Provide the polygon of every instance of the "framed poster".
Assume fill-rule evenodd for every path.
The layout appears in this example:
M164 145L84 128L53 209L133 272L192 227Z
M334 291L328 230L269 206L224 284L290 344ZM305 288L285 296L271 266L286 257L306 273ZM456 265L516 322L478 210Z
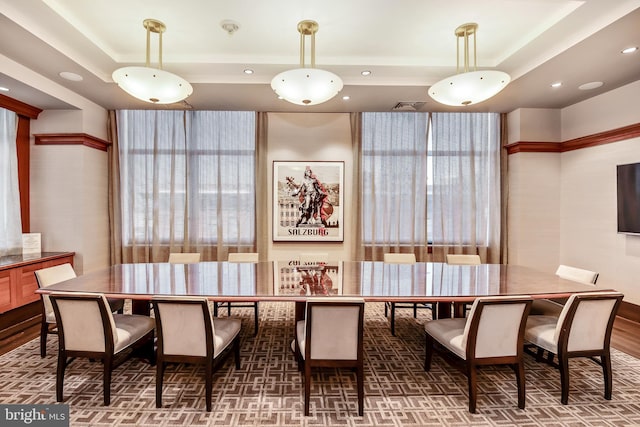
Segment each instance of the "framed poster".
M273 241L343 241L344 236L343 221L343 214L344 162L339 161L319 162L273 161Z

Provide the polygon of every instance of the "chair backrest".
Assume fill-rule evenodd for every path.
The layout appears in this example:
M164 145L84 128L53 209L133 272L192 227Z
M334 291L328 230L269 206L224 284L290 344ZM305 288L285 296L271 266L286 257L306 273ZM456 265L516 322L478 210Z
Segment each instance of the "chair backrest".
M416 258L415 254L411 253L385 253L384 256L383 261L386 263L409 264L416 263Z
M556 275L562 278L579 282L587 284L595 284L598 278L598 273L591 271L574 267L564 265L560 265L556 271Z
M363 334L364 300L360 298L325 297L307 298L305 326L305 360L360 360L363 356Z
M481 265L481 260L479 255L455 254L446 254L446 263L453 265Z
M113 352L118 345L118 338L116 326L107 300L104 294L71 292L55 292L50 294L60 337L60 344L64 346L65 350L96 352Z
M66 263L34 271L36 279L39 288L44 288L57 283L77 277L75 272L70 263ZM44 308L44 312L47 322L53 323L55 318L52 305L48 295L44 294L41 294Z
M299 260L301 265L310 264L324 264L328 263L329 254L325 252L310 252L304 253L305 252L299 254Z
M175 355L205 357L214 357L214 344L213 340L214 326L208 303L206 298L196 297L168 296L153 296L152 301L155 316L159 350L166 355Z
M259 254L257 253L229 253L228 258L228 262L238 262L257 263L259 260Z
M474 302L467 318L461 344L463 348L466 348L467 358L485 358L494 357L517 356L522 354L526 321L533 299L529 296L495 296L477 298Z
M608 346L616 313L624 295L617 292L585 292L571 295L559 316L554 335L554 341L558 344L558 348L562 347L567 351L600 350Z
M201 257L200 253L170 253L168 261L169 263L180 264L184 264L199 263Z

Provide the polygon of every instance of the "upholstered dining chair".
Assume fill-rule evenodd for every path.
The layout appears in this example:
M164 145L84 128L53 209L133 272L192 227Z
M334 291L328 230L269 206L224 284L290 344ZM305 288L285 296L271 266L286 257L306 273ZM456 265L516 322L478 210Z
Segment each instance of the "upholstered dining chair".
M481 265L481 259L479 255L475 254L446 254L445 260L447 264L452 265ZM469 309L471 304L467 303L454 303L453 308L455 313L460 313L456 315L463 318L465 313Z
M235 356L235 368L240 370L240 340L241 320L228 318L214 320L206 298L198 297L172 296L154 296L152 300L155 316L157 337L156 408L162 408L162 393L165 368L168 363L188 363L205 365L205 392L206 410L211 412L212 404L212 398L213 376L222 361L233 352Z
M214 303L214 316L218 318L218 310L226 306L227 308L227 315L231 317L231 308L235 307L239 308L246 307L254 309L254 336L257 335L259 324L259 306L258 302L235 302L223 301ZM228 258L228 262L235 263L257 263L259 260L259 254L254 252L249 253L229 253Z
M306 318L297 322L295 339L296 347L299 351L298 358L299 368L304 370L304 391L305 416L309 416L311 382L311 369L318 367L351 368L356 370L358 402L358 415L363 416L364 390L364 365L363 342L364 316L364 300L359 298L327 297L309 297L306 303Z
M523 352L523 341L526 320L532 300L529 296L496 296L477 298L472 305L469 315L465 318L450 318L433 320L425 323L426 345L424 370L429 371L431 367L434 343L440 343L438 350L452 354L462 368L468 379L469 412L476 413L477 389L477 367L488 365L508 365L515 371L518 391L518 408L525 409L525 382Z
M446 263L452 265L481 265L481 259L479 255L475 254L446 254Z
M200 253L170 253L169 255L168 262L174 264L190 264L199 263L201 258Z
M75 271L70 263L66 263L34 271L38 288L45 288L51 285L77 277ZM42 303L41 327L40 338L40 354L43 359L46 355L46 344L48 334L57 334L56 322L53 307L47 294L40 294ZM124 300L115 298L107 298L111 311L122 314L124 309Z
M405 304L403 303L385 302L385 317L390 317L390 326L392 335L395 336L395 313L396 309L409 308L413 309L413 315L416 319L418 308L425 308L430 309L432 305L423 303L409 303ZM416 264L416 256L412 253L384 253L383 262L389 264Z
M530 315L527 320L524 338L527 342L535 345L538 349L537 360L541 360L545 350L551 354L557 355L561 384L561 401L565 406L568 402L569 388L569 359L575 357L590 357L602 366L604 381L604 398L610 401L612 393L612 373L610 351L610 340L615 317L624 295L617 292L599 292L573 293L564 306L559 316L535 315ZM599 357L599 361L592 358Z
M561 278L595 286L599 275L597 272L560 264L555 274ZM558 316L562 310L563 306L566 302L566 298L564 299L535 299L532 305L531 314L536 315L547 315Z
M155 360L154 349L154 320L147 316L139 315L112 314L107 300L103 294L71 292L53 292L50 297L59 331L59 344L56 380L56 397L58 402L62 402L65 371L68 365L77 357L83 357L95 360L101 360L103 364L103 401L105 406L110 405L110 389L112 370L125 359L116 356L124 356L128 348L144 348L144 354L153 365Z

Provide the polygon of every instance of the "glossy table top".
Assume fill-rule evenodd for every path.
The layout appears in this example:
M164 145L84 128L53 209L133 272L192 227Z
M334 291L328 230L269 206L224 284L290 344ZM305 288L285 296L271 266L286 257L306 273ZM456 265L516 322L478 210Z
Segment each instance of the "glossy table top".
M479 296L498 295L530 295L536 298L565 297L572 293L594 290L592 286L559 278L554 274L516 265L484 264L476 266L454 265L439 263L387 264L380 262L337 262L324 265L300 265L296 262L267 262L253 263L205 262L194 264L123 264L86 274L37 291L46 292L58 290L103 293L109 296L137 299L148 299L155 295L195 295L221 301L303 301L310 295L354 296L363 297L366 301L425 302L450 301L465 302Z

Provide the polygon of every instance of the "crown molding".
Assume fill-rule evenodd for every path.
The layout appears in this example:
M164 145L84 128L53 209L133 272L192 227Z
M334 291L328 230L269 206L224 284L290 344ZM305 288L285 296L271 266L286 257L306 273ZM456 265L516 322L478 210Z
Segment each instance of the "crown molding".
M106 152L111 143L105 140L83 133L58 133L54 134L34 134L35 142L36 145L82 145L100 150Z
M612 143L633 138L640 137L640 123L631 125L590 135L561 142L548 142L520 141L506 145L505 146L508 155L523 152L534 152L538 153L542 152L551 153L565 152L585 148Z
M2 94L0 94L0 107L13 111L17 114L24 116L30 119L37 119L38 116L43 110L25 103L12 98Z

